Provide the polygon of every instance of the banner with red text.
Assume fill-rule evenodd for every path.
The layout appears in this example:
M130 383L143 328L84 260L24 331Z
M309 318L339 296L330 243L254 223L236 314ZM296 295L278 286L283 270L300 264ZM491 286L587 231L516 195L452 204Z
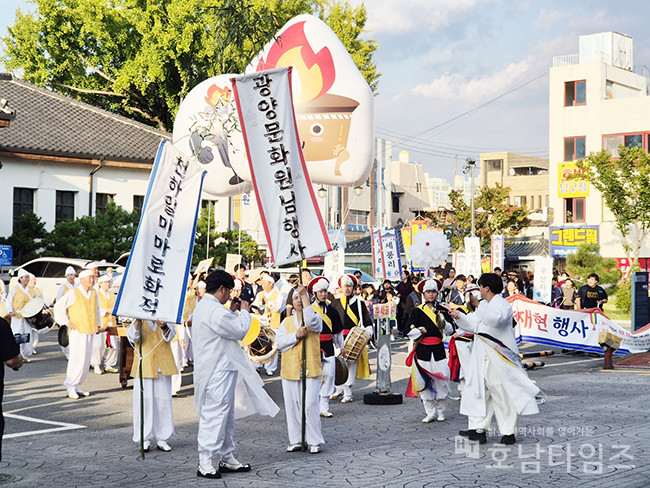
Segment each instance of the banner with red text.
M166 322L181 323L187 283L192 256L198 212L203 181L206 172L199 164L182 153L168 141L162 141L159 147L150 177L141 217L114 309L114 315L142 319L159 319Z
M615 353L622 354L646 352L650 349L650 324L633 333L626 330L605 316L599 309L579 310L564 310L546 306L528 299L519 294L506 299L512 304L514 318L517 322L516 331L517 340L589 352L602 353L603 349L599 345L599 331L608 331L614 336L622 339L621 346Z
M401 281L401 259L397 233L395 229L379 228L372 227L372 237L373 277L380 280Z
M300 146L293 106L291 88L291 68L278 68L235 77L232 82L252 179L256 194L261 217L273 263L277 266L299 261L331 251L331 246L315 196Z

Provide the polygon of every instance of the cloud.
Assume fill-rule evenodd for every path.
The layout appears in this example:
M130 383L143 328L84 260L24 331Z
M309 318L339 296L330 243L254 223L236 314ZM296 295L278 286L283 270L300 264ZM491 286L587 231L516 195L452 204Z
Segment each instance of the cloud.
M530 62L526 59L516 63L512 63L503 70L485 75L481 75L469 78L459 74L445 74L428 83L419 84L411 89L411 94L417 96L450 100L460 100L473 103L483 101L491 96L501 93L516 82L524 74L530 71Z
M538 15L534 22L534 27L545 30L552 30L556 28L558 24L564 24L565 19L569 18L570 15L568 11L553 10L549 10L541 9Z

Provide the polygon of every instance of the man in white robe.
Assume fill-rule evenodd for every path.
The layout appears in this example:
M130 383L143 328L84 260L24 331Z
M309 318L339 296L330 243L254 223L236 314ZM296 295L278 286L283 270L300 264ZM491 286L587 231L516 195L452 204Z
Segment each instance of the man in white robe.
M60 286L57 293L54 303L60 301L65 294L79 285L76 275L76 271L72 266L68 266L65 271L65 276L66 280ZM69 356L69 346L60 346L60 347L67 360Z
M486 433L495 415L501 435L500 444L512 444L516 443L515 434L519 415L529 415L539 413L535 395L540 391L523 369L513 329L513 317L511 305L500 295L503 288L502 280L495 273L484 273L478 282L483 300L479 304L475 295L470 299L477 312L466 315L454 310L451 314L459 327L475 334L459 413L469 416L469 429L458 433L482 444L487 442Z
M27 321L21 314L22 309L29 300L36 297L36 293L35 288L29 288L30 274L22 268L18 272L18 282L15 287L11 289L7 298L6 308L8 313L11 318L11 327L13 334L21 334L30 333L30 338L29 342L20 344L20 352L26 362L30 362L30 357L33 353L34 337L35 333Z
M263 389L263 382L246 357L239 343L245 336L251 325L249 306L246 301L232 300L230 310L223 305L229 300L234 283L232 276L223 270L216 270L206 278L206 294L196 307L193 316L195 407L199 416L198 441L199 464L196 476L208 478L220 478L220 473L243 472L250 471L250 465L241 463L234 457L234 436L235 418L253 414L256 410L260 415L275 416L280 409ZM213 467L214 455L220 456L219 472ZM240 315L235 314L241 305Z
M319 397L321 377L320 333L323 321L310 305L309 297L304 287L299 285L293 294L292 299L293 315L284 319L277 332L276 339L277 348L283 353L281 370L282 386L286 413L289 441L288 452L302 451L302 374L303 344L306 344L305 356L307 377L305 384L305 441L311 454L319 453L325 441L322 435L319 411Z

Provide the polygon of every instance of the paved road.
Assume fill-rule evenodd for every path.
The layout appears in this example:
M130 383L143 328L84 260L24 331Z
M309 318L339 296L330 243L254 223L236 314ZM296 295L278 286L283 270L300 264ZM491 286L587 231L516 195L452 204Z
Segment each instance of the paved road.
M370 406L360 401L363 393L373 391L373 381L360 381L353 404L332 403L333 419L323 419L323 430L327 443L321 454L285 453L287 441L284 412L273 419L252 416L237 422L238 458L253 465L252 473L226 475L220 480L204 480L195 477L197 417L193 409L191 375L186 373L180 397L173 399L176 430L170 453L151 452L141 461L136 445L131 440L132 389L120 389L116 375L95 376L91 373L84 387L92 392L91 397L75 401L65 398L62 384L66 362L54 342L54 334L47 334L34 361L18 372L6 371L4 411L9 414L0 465L0 485L13 487L68 486L145 486L168 487L202 486L233 487L362 487L566 487L648 487L650 476L649 372L602 372L602 359L565 355L544 358L547 367L528 373L548 395L539 415L522 418L517 446L495 446L496 434L483 446L462 443L456 432L466 426L466 420L458 412L458 401L451 402L447 422L422 424L423 410L419 400L408 399L400 406ZM407 343L397 342L394 349L393 392L405 391L407 370L403 365ZM265 378L268 393L282 406L280 378ZM34 421L63 423L67 425L38 423ZM522 350L540 349L535 345Z

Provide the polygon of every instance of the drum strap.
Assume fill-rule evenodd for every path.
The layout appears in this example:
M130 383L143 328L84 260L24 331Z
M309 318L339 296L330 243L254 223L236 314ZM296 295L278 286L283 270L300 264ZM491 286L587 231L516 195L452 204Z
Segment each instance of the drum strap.
M359 324L359 320L348 305L347 297L343 296L345 297L340 298L345 308L346 314L355 325L355 326Z
M427 316L432 322L433 324L437 326L440 331L440 326L443 324L440 324L437 318L435 313L425 304L421 304L418 308L420 308Z
M331 319L328 317L326 313L324 313L320 306L316 303L315 303L311 305L312 309L320 316L325 324L329 327L329 332L333 331L333 327Z

